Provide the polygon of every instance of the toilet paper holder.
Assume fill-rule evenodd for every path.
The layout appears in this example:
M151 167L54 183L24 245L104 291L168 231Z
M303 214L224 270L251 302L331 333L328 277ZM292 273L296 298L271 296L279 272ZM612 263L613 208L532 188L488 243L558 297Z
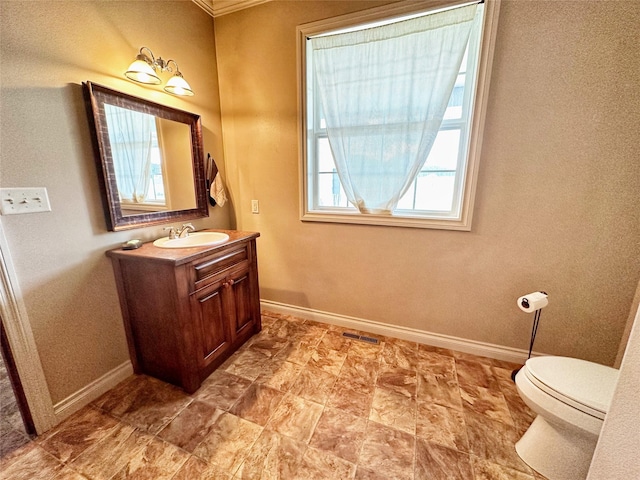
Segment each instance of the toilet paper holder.
M548 303L547 299L548 295L545 291L539 291L520 297L518 300L518 305L520 309L528 313L531 311L532 306L538 307L533 311L534 317L527 360L531 357L534 342L536 337L541 315L541 311ZM520 368L513 370L511 377L513 381L515 381L515 377L520 369Z
M529 300L527 298L523 298L521 301L521 306L525 308L529 308L530 306ZM543 293L542 291L541 293Z

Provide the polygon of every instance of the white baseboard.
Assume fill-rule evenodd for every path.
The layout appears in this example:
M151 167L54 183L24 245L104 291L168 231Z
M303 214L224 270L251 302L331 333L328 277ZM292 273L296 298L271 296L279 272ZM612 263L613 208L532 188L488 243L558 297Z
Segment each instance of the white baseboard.
M126 361L89 384L54 405L54 412L59 422L66 418L99 397L101 395L115 386L133 374L133 368L130 361Z
M332 313L265 300L261 300L261 308L264 310L339 326L346 328L412 341L419 343L520 364L526 360L528 352L524 350L434 333L421 330ZM54 405L54 414L59 422L88 404L113 387L133 374L133 367L129 360L120 365L66 398Z
M261 300L261 308L264 310L348 328L415 342L428 345L510 362L518 364L523 364L529 353L525 350L508 347L420 330L337 314L265 300Z

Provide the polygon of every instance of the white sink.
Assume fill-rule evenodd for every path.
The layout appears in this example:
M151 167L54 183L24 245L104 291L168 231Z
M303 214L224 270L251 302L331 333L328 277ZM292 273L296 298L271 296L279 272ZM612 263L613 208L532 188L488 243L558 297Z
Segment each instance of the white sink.
M158 239L153 242L154 246L162 248L184 248L204 246L209 246L224 243L229 239L229 235L219 232L194 232L185 237L172 239L165 237Z

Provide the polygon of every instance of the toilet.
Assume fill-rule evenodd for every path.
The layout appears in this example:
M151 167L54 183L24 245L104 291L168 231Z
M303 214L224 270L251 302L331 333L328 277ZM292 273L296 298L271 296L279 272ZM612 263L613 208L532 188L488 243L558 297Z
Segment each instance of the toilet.
M530 358L516 375L515 382L521 399L538 415L515 447L520 458L532 468L550 480L585 480L602 425L614 392L619 372L613 368L574 358L550 356Z

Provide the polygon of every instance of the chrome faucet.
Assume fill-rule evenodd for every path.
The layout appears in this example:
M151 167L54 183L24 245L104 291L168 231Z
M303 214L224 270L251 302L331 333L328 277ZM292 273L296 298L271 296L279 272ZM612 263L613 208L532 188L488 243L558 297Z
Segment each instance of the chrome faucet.
M168 227L164 227L163 230L168 230L169 232L169 239L173 239L178 238L176 234L176 229L174 226L170 226Z
M190 223L182 224L182 228L178 229L176 233L177 233L177 238L179 238L188 237L189 233L189 232L193 232L196 230L194 226Z

